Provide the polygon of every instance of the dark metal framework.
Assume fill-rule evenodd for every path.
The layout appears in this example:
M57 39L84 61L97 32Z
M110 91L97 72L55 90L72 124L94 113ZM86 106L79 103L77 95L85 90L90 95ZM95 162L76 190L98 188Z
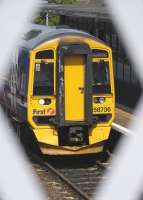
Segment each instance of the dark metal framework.
M48 12L48 14L69 16L74 16L87 18L99 18L105 20L109 20L109 15L105 7L104 6L84 5L71 5L53 4L49 4L46 2L42 2L39 6L44 12Z

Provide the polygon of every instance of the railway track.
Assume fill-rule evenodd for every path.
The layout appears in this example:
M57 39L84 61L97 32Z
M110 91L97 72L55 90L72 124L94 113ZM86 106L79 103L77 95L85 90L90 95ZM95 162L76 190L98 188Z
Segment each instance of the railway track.
M53 200L58 199L81 200L90 200L96 192L100 184L108 182L108 177L106 171L109 168L111 168L111 159L113 155L110 151L106 150L106 156L103 156L103 154L98 155L84 156L78 156L74 157L70 156L48 157L43 157L32 154L31 159L34 169L40 178L41 182L49 196L49 199Z
M32 160L33 166L36 172L40 178L41 182L43 185L49 196L51 200L59 198L61 199L86 200L90 200L100 183L107 181L107 178L104 172L108 166L110 166L109 162L107 160L106 162L101 159L96 159L96 162L94 159L92 163L81 163L85 161L84 160L83 158L79 158L79 161L77 156L75 160L75 158L67 158L65 163L61 163L61 158L56 158L56 161L52 159L52 161L46 158L42 158L34 155L34 158L32 155ZM74 164L73 162L74 159ZM81 162L80 164L78 163Z
M59 171L74 184L83 192L88 196L88 199L91 199L93 195L96 191L97 187L98 189L99 184L104 182L107 181L107 177L104 172L105 172L106 167L109 166L109 163L105 162L104 163L98 160L98 162L94 163L96 164L90 167L80 168L68 168L60 169Z

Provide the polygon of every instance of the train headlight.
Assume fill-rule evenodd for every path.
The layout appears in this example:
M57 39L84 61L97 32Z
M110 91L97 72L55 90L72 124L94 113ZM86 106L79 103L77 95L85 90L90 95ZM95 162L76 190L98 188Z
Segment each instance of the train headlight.
M40 105L44 105L45 104L45 100L44 99L40 99L39 102Z
M105 102L105 98L101 97L99 99L99 103L104 103Z
M97 97L94 99L94 103L104 103L105 102L105 98L103 97Z

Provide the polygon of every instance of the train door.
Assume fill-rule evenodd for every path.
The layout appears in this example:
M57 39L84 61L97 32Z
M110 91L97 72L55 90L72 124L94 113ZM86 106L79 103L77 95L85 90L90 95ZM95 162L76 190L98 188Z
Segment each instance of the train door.
M59 126L72 125L88 125L92 124L92 90L91 86L92 76L92 62L91 64L92 58L91 51L88 45L82 43L80 44L64 44L59 47L58 51L57 74L57 83L56 81L57 89L57 122Z
M64 56L64 91L65 103L64 107L65 113L65 120L70 121L84 121L85 117L85 97L84 93L85 81L85 59L83 55L71 55L69 56Z

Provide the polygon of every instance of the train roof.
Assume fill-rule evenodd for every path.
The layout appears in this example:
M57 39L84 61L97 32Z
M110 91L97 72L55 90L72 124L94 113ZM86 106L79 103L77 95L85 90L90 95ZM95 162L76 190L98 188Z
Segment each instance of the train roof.
M101 43L105 44L104 42L86 32L73 29L66 28L54 27L50 27L42 25L32 24L26 31L26 32L23 37L22 42L22 46L29 49L33 49L42 43L55 38L58 37L68 35L76 35L85 36L100 42Z

